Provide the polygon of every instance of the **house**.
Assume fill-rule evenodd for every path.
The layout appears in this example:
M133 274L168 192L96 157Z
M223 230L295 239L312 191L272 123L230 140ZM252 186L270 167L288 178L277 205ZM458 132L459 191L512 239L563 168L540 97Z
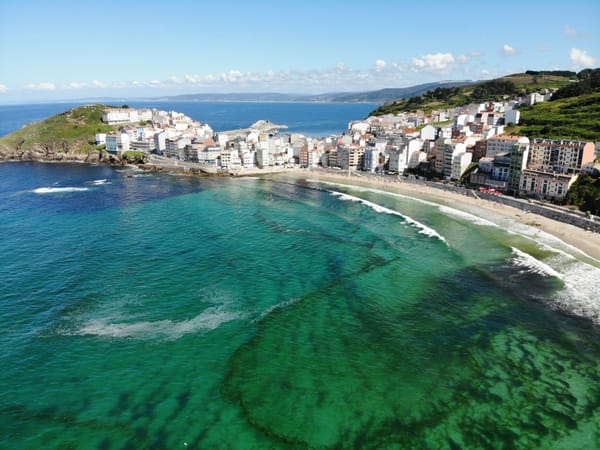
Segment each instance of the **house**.
M563 199L571 186L577 179L579 175L555 173L533 170L523 170L520 176L519 190L519 194L540 199L546 199L559 200Z

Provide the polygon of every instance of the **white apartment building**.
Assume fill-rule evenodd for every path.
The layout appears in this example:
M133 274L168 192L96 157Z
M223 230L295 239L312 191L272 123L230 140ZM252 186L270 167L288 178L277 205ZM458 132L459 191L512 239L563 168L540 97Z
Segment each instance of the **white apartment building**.
M472 153L468 152L459 152L453 157L452 162L452 167L451 171L450 178L454 180L459 180L462 175L466 170L470 164L472 160Z
M522 136L508 136L503 135L491 137L487 140L486 155L484 156L493 158L500 153L511 152L515 145L523 145L529 148L530 142L529 138Z
M382 152L375 148L369 148L365 150L363 164L363 170L370 172L375 172L380 165L380 156Z
M443 157L443 167L442 172L445 177L452 177L454 173L453 172L453 166L454 160L456 156L462 153L466 153L466 146L464 142L457 141L449 139L444 140L443 153L441 156ZM438 157L440 156L438 151ZM457 180L460 176L456 178Z

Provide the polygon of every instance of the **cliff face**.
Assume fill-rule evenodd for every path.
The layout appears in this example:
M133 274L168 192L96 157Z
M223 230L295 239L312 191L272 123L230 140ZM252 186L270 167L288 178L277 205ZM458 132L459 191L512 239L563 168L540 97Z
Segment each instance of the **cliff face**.
M81 147L66 143L55 144L41 143L36 143L25 149L17 147L12 147L6 144L0 145L0 161L31 161L80 162L100 164L123 165L124 163L118 156L111 154L104 150L100 150L96 149L87 151L83 151Z

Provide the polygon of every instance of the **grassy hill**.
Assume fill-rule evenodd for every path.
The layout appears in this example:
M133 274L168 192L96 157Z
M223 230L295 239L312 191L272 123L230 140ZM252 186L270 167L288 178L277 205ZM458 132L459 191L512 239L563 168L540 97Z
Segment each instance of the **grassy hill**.
M422 110L428 114L433 110L451 108L471 103L501 100L508 96L518 96L546 88L559 88L569 84L569 80L577 78L575 72L529 71L525 73L508 75L497 79L466 85L460 87L440 88L421 95L407 99L400 99L387 103L373 111L371 115L395 114L400 112Z
M49 161L77 161L94 163L121 164L124 162L120 158L95 145L95 134L99 132L109 132L117 129L118 127L104 124L101 119L103 110L108 106L96 104L78 107L53 116L45 120L29 124L10 134L0 138L0 160Z
M520 125L507 128L507 133L532 137L560 139L571 139L600 142L600 91L588 94L546 102L520 108L521 116Z
M0 138L0 148L8 148L19 149L23 151L31 150L40 145L65 148L72 150L88 151L96 148L94 141L95 133L113 131L116 127L105 125L101 120L103 110L108 107L104 105L87 105L63 112L40 122L31 123L16 131Z

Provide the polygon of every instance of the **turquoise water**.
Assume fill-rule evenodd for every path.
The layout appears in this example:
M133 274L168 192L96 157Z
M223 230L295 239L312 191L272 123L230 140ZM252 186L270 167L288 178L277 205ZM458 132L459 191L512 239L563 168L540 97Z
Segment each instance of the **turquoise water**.
M80 165L9 163L0 165L0 389L0 447L7 448L474 448L595 448L600 440L600 354L597 262L546 236L528 237L528 230L495 226L448 207L372 190L288 177L265 179L196 178L150 175L141 172Z

